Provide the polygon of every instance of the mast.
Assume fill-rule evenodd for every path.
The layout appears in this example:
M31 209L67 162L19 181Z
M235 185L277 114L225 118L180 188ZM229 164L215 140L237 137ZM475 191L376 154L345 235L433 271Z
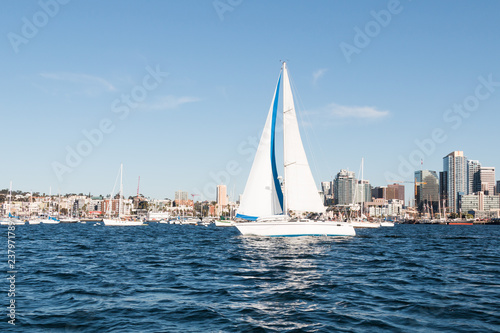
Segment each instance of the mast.
M364 197L365 190L364 187L364 173L363 175L364 169L364 158L362 158L361 165L361 201L360 218L363 219L363 215Z
M8 217L10 217L11 213L11 198L12 194L11 196L12 188L12 179L10 182L9 193L8 210Z
M122 181L123 175L123 164L121 164L120 169L120 190L119 201L118 214L118 218L121 218L122 206L123 185L123 179Z

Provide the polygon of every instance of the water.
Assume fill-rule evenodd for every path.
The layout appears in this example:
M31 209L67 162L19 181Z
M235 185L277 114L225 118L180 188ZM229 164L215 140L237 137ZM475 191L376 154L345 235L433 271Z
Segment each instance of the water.
M235 228L223 228L154 224L144 227L107 227L90 224L16 226L16 327L7 323L7 294L4 298L0 331L7 332L304 332L378 331L397 332L477 332L500 331L500 226L456 226L398 225L393 228L358 229L354 238L267 238L241 237ZM7 272L7 228L2 226L1 248ZM4 281L2 290L8 290L8 283Z

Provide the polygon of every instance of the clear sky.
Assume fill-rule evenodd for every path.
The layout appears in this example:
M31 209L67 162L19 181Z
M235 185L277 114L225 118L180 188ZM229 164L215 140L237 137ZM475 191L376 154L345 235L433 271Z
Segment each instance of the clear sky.
M11 179L15 190L46 192L107 194L112 191L120 163L124 163L124 187L126 196L136 194L137 180L141 176L141 194L156 198L173 198L175 190L184 190L214 200L216 183L225 183L233 200L243 191L253 158L253 142L258 139L263 128L281 66L280 61L286 59L297 94L296 106L301 120L302 136L316 182L331 180L341 168L358 172L361 158L365 159L364 177L375 186L386 185L389 180L412 180L422 158L423 168L442 171L442 157L454 150L463 150L469 159L477 159L484 165L500 168L499 140L500 110L500 1L285 1L212 0L204 1L107 1L58 0L25 1L5 0L0 13L0 108L2 131L0 174L0 188L7 188Z

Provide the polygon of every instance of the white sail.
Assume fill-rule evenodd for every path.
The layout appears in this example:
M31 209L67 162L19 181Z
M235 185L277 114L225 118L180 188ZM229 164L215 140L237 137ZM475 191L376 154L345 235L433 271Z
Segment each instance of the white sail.
M283 110L284 132L284 152L285 206L288 211L325 213L325 209L313 178L302 142L298 125L294 104L293 97L287 72L286 63L283 63Z
M274 215L282 214L282 202L283 198L280 185L277 176L275 157L274 141L278 99L281 75L277 83L273 99L269 111L266 122L246 185L241 200L236 216L250 220L255 220L259 217Z

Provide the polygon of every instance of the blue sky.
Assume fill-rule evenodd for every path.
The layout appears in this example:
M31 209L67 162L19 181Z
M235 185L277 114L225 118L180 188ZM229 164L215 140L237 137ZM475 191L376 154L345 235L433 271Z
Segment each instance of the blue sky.
M3 139L0 169L0 188L6 188L11 179L15 189L41 191L105 194L111 192L120 163L124 164L125 195L134 195L141 175L141 193L154 198L172 198L177 189L215 199L215 183L224 182L233 198L242 193L252 162L252 142L260 137L280 69L280 60L286 60L297 92L296 106L300 115L302 135L316 182L331 180L340 169L347 168L358 173L361 157L365 157L365 177L375 186L385 185L393 178L411 180L413 170L419 169L422 156L425 169L442 171L442 157L454 150L463 150L468 158L480 160L482 165L500 167L499 143L500 103L499 1L314 1L95 1L68 0L17 1L4 1L0 17L0 46L2 57L0 65L0 109ZM67 162L68 151L79 149L87 155ZM83 131L96 134L91 146ZM137 98L126 103L126 96Z

